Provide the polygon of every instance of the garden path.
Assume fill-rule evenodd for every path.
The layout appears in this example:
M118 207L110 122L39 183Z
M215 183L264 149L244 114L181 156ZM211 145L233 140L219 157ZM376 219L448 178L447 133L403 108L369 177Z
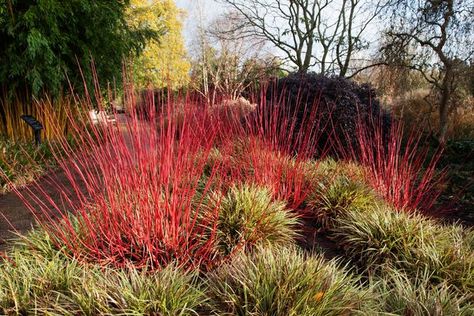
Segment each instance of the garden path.
M9 192L0 196L0 252L8 248L9 240L15 237L15 233L19 233L23 234L29 231L35 224L35 218L31 211L26 206L17 193L13 192ZM19 190L22 196L30 196L29 189L34 193L37 189L38 185L46 192L46 196L51 197L54 202L59 205L65 205L61 201L61 190L58 188L62 186L70 189L70 183L65 174L59 170L50 175L39 178L35 184L31 184ZM126 117L122 113L116 116L121 131L126 131L125 124ZM37 193L44 197L45 193ZM69 195L70 198L75 195Z
M0 251L4 251L7 247L9 240L15 237L15 232L23 234L25 233L33 227L35 223L34 215L30 212L16 192L9 192L0 196ZM61 204L61 195L57 185L51 185L51 177L47 176L42 176L36 183L20 189L20 193L24 196L29 196L38 190L38 185L52 198L55 203ZM54 183L68 187L69 182L64 174L58 171L54 176ZM31 193L27 192L31 189Z

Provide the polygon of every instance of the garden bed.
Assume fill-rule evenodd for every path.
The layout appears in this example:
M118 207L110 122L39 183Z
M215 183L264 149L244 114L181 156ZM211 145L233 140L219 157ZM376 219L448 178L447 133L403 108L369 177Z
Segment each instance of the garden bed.
M251 116L246 112L225 119L195 105L175 107L170 103L159 112L149 109L144 117L134 113L120 126L75 127L77 148L63 148L56 160L64 178L51 182L51 188L56 188L61 199L54 199L49 191L33 194L28 190L16 193L36 217L38 226L19 240L4 254L0 267L0 309L6 314L111 315L121 314L180 315L471 315L474 310L474 231L458 224L445 224L429 218L430 208L437 196L437 174L430 169L423 169L423 161L404 158L401 163L394 158L412 153L393 143L392 151L377 150L377 155L359 160L346 158L337 160L317 155L313 125L294 127L291 113L281 112L281 107L260 107ZM354 137L362 137L365 151L373 144L368 135L358 131Z

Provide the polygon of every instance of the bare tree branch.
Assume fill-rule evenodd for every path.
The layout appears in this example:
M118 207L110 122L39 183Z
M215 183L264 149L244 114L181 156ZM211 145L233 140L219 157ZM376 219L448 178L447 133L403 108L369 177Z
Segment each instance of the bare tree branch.
M247 0L220 0L238 13L242 19L236 28L243 30L241 34L245 36L256 36L265 39L278 49L293 66L299 71L305 72L315 65L321 74L338 74L344 76L348 73L353 56L363 48L362 43L367 43L362 38L369 25L375 20L386 0Z

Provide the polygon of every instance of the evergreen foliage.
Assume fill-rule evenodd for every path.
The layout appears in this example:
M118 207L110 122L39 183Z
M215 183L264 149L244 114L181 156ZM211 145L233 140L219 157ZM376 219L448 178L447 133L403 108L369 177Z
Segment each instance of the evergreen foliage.
M147 39L158 36L157 32L151 30L144 26L134 27L127 25L125 17L125 10L129 4L129 0L74 0L70 1L50 0L3 0L0 4L0 85L8 92L27 91L35 95L45 92L55 95L68 85L67 78L77 88L82 87L83 80L77 67L81 66L86 82L91 82L93 74L91 64L92 60L97 66L95 70L100 80L109 81L120 78L123 58L132 53L136 54L143 50Z

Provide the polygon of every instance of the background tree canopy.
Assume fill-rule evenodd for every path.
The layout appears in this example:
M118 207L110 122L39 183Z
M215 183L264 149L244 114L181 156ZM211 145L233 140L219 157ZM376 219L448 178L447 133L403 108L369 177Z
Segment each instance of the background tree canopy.
M153 38L148 41L145 48L138 58L134 61L135 79L136 84L140 87L151 86L158 88L169 87L173 89L184 87L188 82L191 65L186 56L186 51L182 34L182 21L184 18L184 12L178 9L173 0L131 0L131 5L127 15L127 19L132 28L138 28L148 27L152 30L159 33L166 31L159 39Z
M56 96L67 83L67 77L75 87L81 87L83 82L77 65L81 65L86 81L90 82L93 74L89 63L93 60L96 65L96 71L99 78L105 81L111 81L115 78L119 78L122 70L121 64L124 57L130 54L139 54L144 48L148 39L158 37L160 33L144 25L131 25L127 23L125 14L130 2L126 0L71 0L67 1L53 0L0 0L0 85L10 93L20 91L35 95L46 92Z

